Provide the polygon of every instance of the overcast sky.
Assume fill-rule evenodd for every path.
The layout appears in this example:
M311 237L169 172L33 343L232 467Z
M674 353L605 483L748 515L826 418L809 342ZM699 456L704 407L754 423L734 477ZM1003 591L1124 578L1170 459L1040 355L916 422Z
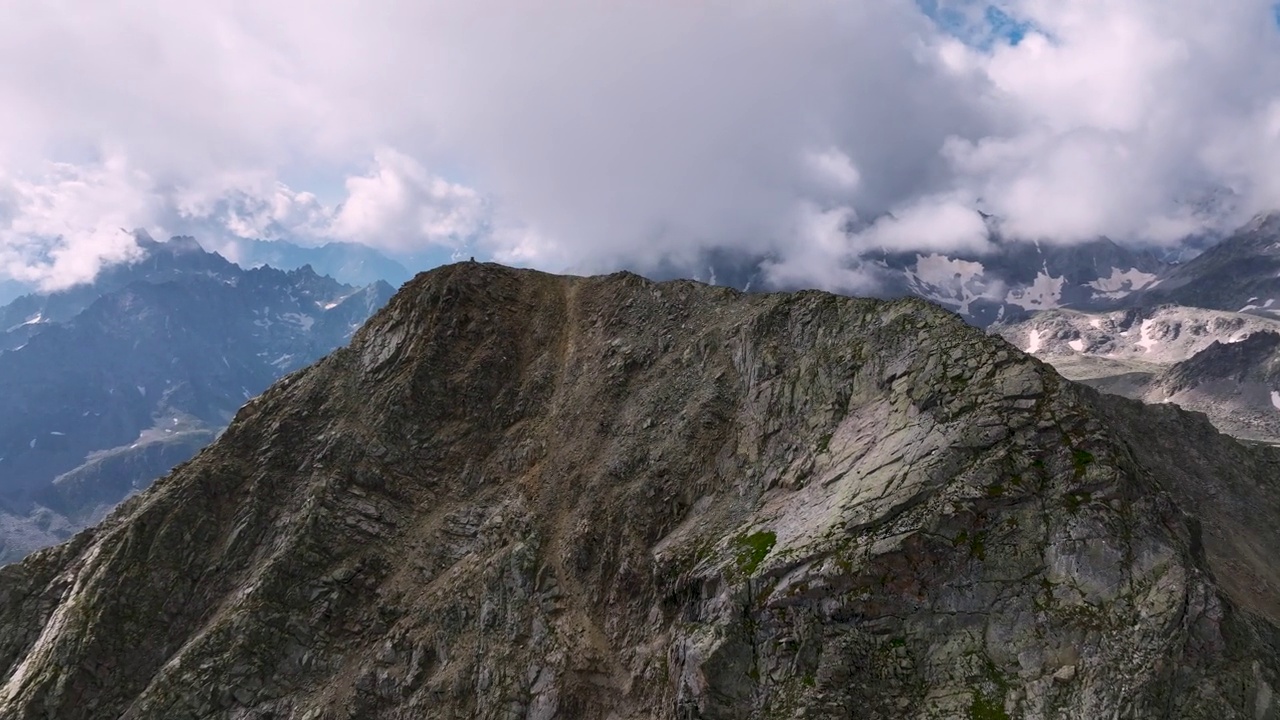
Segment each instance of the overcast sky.
M235 237L287 237L304 242L355 240L395 253L445 258L453 252L555 270L697 266L709 251L729 249L769 258L764 270L774 282L857 291L856 258L870 248L982 251L987 240L979 209L999 217L1007 234L1041 241L1074 242L1104 234L1130 244L1171 243L1192 232L1231 226L1280 204L1280 36L1272 0L1011 0L995 3L893 0L364 0L360 2L91 0L8 3L0 32L0 274L55 287L90 278L102 263L129 258L136 248L120 228L147 227L155 236L189 231L214 248Z

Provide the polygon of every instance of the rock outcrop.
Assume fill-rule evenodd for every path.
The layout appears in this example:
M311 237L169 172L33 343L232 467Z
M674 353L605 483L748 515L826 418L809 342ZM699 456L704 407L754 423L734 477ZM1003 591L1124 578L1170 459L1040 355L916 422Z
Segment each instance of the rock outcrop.
M418 276L342 349L250 401L219 440L88 532L0 571L0 717L11 718L758 718L1278 718L1274 691L1280 681L1279 455L1220 436L1202 417L1171 407L1151 408L1067 382L1047 366L922 300L870 301L816 293L750 295L688 282L654 283L629 274L577 279L464 262Z

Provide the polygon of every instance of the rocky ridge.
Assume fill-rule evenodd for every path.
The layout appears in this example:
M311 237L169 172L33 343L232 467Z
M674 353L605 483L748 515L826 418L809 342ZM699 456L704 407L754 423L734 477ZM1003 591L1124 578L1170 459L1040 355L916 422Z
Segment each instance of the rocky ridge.
M576 279L465 262L416 277L343 349L284 379L246 406L219 440L88 532L0 571L0 716L18 718L743 718L1278 718L1280 575L1271 561L1280 546L1275 450L1241 446L1192 413L1128 401L1065 381L1051 368L921 300L862 301L814 292L752 296L689 282L653 283L629 274Z

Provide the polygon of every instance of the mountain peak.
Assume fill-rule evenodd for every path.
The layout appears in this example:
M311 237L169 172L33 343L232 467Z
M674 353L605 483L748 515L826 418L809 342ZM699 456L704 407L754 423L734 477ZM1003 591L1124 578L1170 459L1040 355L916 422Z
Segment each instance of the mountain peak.
M204 248L193 236L173 236L165 243L165 247L175 253L206 253Z
M1280 210L1274 210L1261 213L1255 216L1237 232L1241 234L1253 234L1257 233L1272 234L1280 233Z
M460 263L417 275L350 343L250 402L216 443L77 540L0 573L0 612L1 715L151 719L177 716L709 718L878 715L1105 717L1117 715L1251 716L1280 680L1275 516L1260 486L1271 481L1276 453L1243 448L1215 433L1202 417L1110 398L1066 382L1047 367L926 302L858 300L815 291L751 295L688 281L656 283L631 275L567 277L480 263Z
M122 227L122 231L132 235L139 246L144 248L148 248L160 244L155 241L148 231L142 228L136 228L131 231L124 231Z

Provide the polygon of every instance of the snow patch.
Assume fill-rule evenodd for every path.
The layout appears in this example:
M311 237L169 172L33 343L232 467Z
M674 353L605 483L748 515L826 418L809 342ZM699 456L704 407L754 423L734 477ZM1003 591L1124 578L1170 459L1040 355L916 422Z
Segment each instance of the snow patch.
M1095 296L1112 299L1122 298L1136 291L1152 286L1157 279L1156 275L1133 269L1122 271L1117 268L1112 268L1110 276L1089 282L1087 286L1096 290Z
M13 326L8 329L7 332L12 332L22 327L37 324L44 322L42 317L42 313L37 313L23 322Z
M1029 336L1029 343L1026 352L1029 354L1035 354L1041 348L1041 332L1038 330L1031 330Z
M935 253L928 255L918 255L914 269L905 272L914 291L930 300L955 308L958 314L969 315L971 302L988 296L989 289L984 280L985 267L979 262L955 259Z
M285 313L280 316L282 320L292 323L301 327L305 331L309 331L314 323L314 318L298 313Z
M1017 288L1009 291L1005 301L1011 305L1016 305L1026 310L1039 310L1055 308L1059 307L1063 288L1065 283L1065 276L1054 278L1046 270L1039 273L1032 284L1024 288Z
M1270 392L1270 397L1272 405L1277 409L1280 409L1280 392L1274 391L1274 390Z
M1096 329L1100 329L1102 325L1102 320L1099 318L1094 318L1089 321L1090 326Z
M1085 348L1085 343L1083 339L1076 339L1069 342L1068 344L1074 351L1083 353Z
M1159 343L1158 339L1151 337L1150 332L1156 320L1151 319L1144 319L1140 328L1141 339L1135 344L1143 348L1145 352L1151 352L1155 345Z

